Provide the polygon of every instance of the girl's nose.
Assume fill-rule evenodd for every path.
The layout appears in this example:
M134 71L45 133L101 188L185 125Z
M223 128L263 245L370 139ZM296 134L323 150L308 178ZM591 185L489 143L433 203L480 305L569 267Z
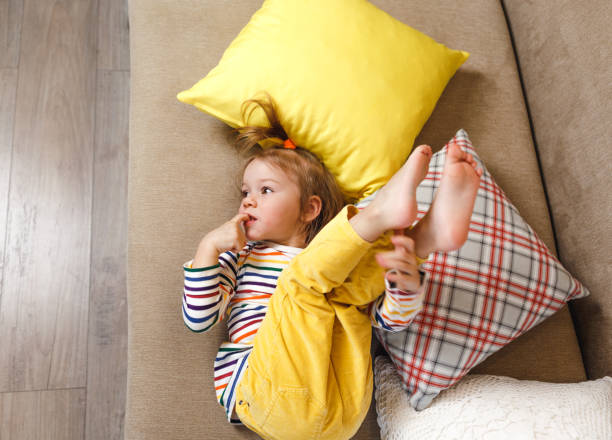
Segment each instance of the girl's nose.
M250 196L248 196L243 199L243 206L247 207L248 206L256 206L256 202L255 199Z

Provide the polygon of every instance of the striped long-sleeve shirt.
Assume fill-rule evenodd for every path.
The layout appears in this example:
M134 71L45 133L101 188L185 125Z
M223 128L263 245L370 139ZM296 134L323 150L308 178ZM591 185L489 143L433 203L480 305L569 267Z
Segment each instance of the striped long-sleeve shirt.
M236 387L246 367L254 338L266 313L269 300L275 289L280 273L302 249L268 242L250 242L237 254L228 251L220 255L216 265L200 268L191 268L192 259L184 264L184 292L182 304L183 320L187 327L194 332L205 332L221 321L226 320L230 339L221 345L214 363L214 384L218 401L224 407L230 423L241 423L234 411ZM421 309L422 293L404 292L395 288L385 279L386 291L367 308L373 326L390 331L404 329Z

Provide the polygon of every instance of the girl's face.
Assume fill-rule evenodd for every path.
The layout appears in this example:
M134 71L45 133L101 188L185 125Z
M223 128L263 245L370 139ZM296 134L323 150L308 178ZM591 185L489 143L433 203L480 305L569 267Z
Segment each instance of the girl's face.
M302 228L300 198L300 190L296 183L288 177L285 172L263 160L255 159L246 168L243 176L242 191L243 198L238 212L249 214L250 218L244 224L247 239L252 241L267 240L284 245L299 247L305 247L305 237Z

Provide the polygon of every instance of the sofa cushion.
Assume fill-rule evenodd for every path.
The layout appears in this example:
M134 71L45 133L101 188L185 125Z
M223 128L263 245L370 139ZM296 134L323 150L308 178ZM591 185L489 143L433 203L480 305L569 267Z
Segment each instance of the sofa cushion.
M129 0L130 18L131 69L128 281L128 383L125 434L128 439L183 439L216 437L226 439L258 438L247 429L228 425L215 397L212 371L217 348L228 336L221 325L205 336L189 332L181 321L182 274L175 267L193 256L203 235L235 214L238 207L239 159L230 147L231 133L227 125L177 101L176 92L186 83L193 83L215 66L224 51L261 5L261 0ZM459 3L449 0L407 1L377 0L374 5L448 46L465 48L471 55L446 88L417 142L443 146L449 132L465 127L475 145L485 146L478 153L526 220L549 247L554 244L516 67L503 12L499 3L482 0ZM503 374L505 368L522 377L548 381L551 375L563 381L579 381L584 374L569 315L560 312L485 361L489 374ZM355 439L379 438L373 407ZM504 138L514 138L511 145L498 142Z
M612 288L612 223L609 216L612 211L612 176L610 172L612 128L610 121L612 109L612 28L609 24L612 13L612 1L596 0L587 3L564 0L557 2L527 2L520 0L504 0L515 43L547 191L555 227L559 256L566 267L586 284L592 293L590 297L570 305L575 322L589 379L612 374Z
M423 308L406 329L398 332L376 331L376 335L383 344L399 371L410 397L410 405L419 410L425 409L438 394L458 381L476 365L561 309L567 301L586 296L590 293L559 263L524 220L483 164L464 130L459 130L452 140L471 155L483 171L470 222L467 240L457 251L433 253L421 267L430 275L426 278ZM422 219L430 207L440 183L446 159L448 145L432 156L426 178L419 185L417 191L418 219Z
M280 122L293 142L315 153L335 177L347 197L354 200L370 194L388 181L408 156L416 136L431 113L446 84L458 68L468 57L467 53L449 49L386 13L365 0L266 0L224 53L218 64L190 89L179 93L178 99L218 118L233 127L248 125L269 126L263 111L257 109L250 118L241 116L241 106L246 99L263 97L261 90L270 93L278 105ZM266 148L270 142L266 139L260 143ZM277 145L285 139L276 139Z

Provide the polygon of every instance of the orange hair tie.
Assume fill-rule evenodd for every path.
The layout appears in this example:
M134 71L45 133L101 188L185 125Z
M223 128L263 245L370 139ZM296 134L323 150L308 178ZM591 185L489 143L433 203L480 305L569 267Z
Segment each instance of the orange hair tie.
M288 149L292 149L292 150L296 149L296 146L289 138L284 141L284 148Z

